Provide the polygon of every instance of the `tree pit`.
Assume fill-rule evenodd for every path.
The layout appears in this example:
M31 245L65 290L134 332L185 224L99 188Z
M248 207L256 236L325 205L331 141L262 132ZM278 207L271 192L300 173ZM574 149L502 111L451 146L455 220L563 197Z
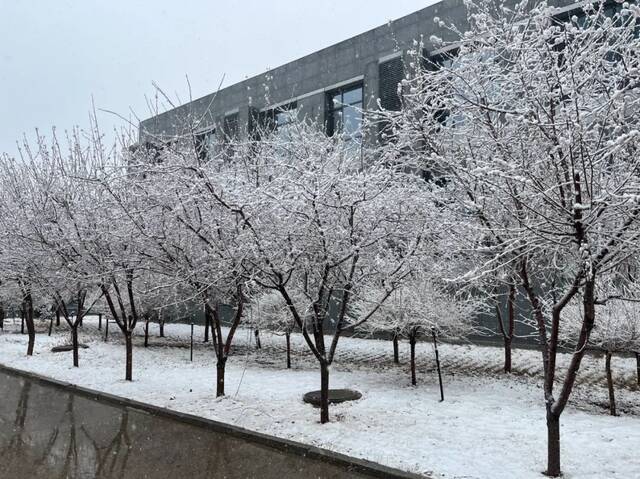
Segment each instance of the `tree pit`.
M70 345L66 345L56 346L50 350L54 353L68 352L73 351L73 345L68 344ZM84 344L79 344L78 347L80 349L89 349L89 346L88 346Z
M329 398L328 400L329 404L338 404L350 401L355 401L362 398L362 394L358 391L347 389L329 389ZM307 392L303 397L303 401L316 407L320 407L321 401L321 390Z

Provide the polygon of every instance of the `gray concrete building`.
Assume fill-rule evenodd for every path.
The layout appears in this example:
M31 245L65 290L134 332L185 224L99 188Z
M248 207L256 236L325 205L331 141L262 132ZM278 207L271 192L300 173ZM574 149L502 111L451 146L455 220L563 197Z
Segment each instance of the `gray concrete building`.
M429 55L439 53L429 43L429 38L433 33L443 37L443 30L433 20L438 16L442 21L459 23L466 16L462 0L446 0L409 15L241 82L237 83L141 122L140 127L140 142L151 140L167 141L184 133L185 124L191 125L198 133L203 143L228 136L244 137L262 122L270 121L280 126L286 123L294 112L298 118L305 118L317 121L331 133L339 131L356 135L359 131L361 108L376 108L379 100L384 108L398 108L397 85L403 74L403 59L410 48L415 48L414 41L423 38Z
M429 57L441 55L455 48L455 45L437 49L430 41L432 34L448 41L452 37L447 29L440 26L435 19L464 28L466 11L462 0L445 0L438 3L276 68L157 115L140 123L140 141L168 141L185 133L185 125L189 125L189 132L195 130L202 145L230 136L244 138L260 125L268 122L281 128L293 116L317 121L330 134L337 132L358 137L360 131L361 111L374 108L396 109L400 105L396 87L408 68L407 52L417 48L416 41L423 44L423 55ZM552 2L567 11L576 8L579 4L564 0Z

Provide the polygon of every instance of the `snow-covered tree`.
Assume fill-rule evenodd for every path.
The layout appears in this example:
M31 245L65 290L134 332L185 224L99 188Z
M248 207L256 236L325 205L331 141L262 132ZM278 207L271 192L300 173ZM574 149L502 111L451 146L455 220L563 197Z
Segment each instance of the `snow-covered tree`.
M432 37L430 48L447 52L424 60L425 66L403 84L403 110L383 118L390 127L388 155L439 177L444 204L457 212L474 235L457 234L460 248L482 251L465 278L479 278L504 268L516 274L530 304L538 335L545 375L544 389L548 434L548 475L560 476L560 417L569 400L592 329L597 322L595 286L597 279L637 250L640 221L639 133L640 111L640 40L637 35L639 8L633 4L618 4L612 11L606 4L590 5L566 18L544 3L521 2L512 6L481 1L468 3L468 19L460 29L435 19L451 32L451 43ZM576 346L562 383L557 381L558 366L556 360L564 307L579 296L583 310L581 328L573 342Z
M124 335L126 349L125 378L132 381L132 334L138 319L135 284L146 262L145 246L133 227L133 222L139 218L140 203L136 204L137 195L115 194L130 190L131 184L127 169L127 158L122 149L104 146L98 127L94 123L88 132L73 131L68 137L66 146L62 148L54 135L49 144L40 136L37 153L28 153L28 163L34 179L34 190L43 198L40 221L29 222L35 234L30 237L51 257L52 262L45 270L46 274L38 276L52 296L72 330L74 349L74 364L77 364L77 329L87 311L98 298L103 298L111 315ZM128 201L130 205L126 215L117 200ZM77 312L71 315L70 302L75 304Z
M224 396L226 366L235 334L243 319L246 300L245 286L250 280L250 267L247 263L245 231L235 212L226 199L230 189L227 178L234 175L238 165L231 166L224 163L222 155L203 158L187 124L184 136L160 152L142 149L134 152L127 167L132 184L129 190L114 194L124 213L131 217L130 205L123 197L134 191L138 202L145 206L134 210L139 217L133 222L134 229L144 240L147 255L152 268L160 272L185 294L182 298L204 306L207 330L211 328L217 367L217 396ZM230 310L222 306L230 306L232 318L222 316ZM229 329L223 329L223 323L229 323Z
M34 280L39 270L43 252L32 238L33 226L41 223L41 214L34 206L39 204L39 190L33 185L26 165L3 153L0 157L0 232L0 279L14 287L18 296L16 300L20 305L23 323L26 324L28 337L27 356L33 355L36 332L34 320L35 312L34 297L40 293Z
M89 176L92 163L87 161L86 150L82 148L79 130L73 130L67 139L70 146L68 153L62 149L54 130L49 141L42 134L37 137L35 148L25 143L23 150L21 183L29 182L31 194L30 201L23 201L21 207L31 212L24 216L30 218L22 227L29 233L20 237L19 241L31 249L36 266L30 279L43 296L51 299L57 315L63 316L71 331L71 341L73 348L73 365L79 367L78 329L89 309L101 296L91 269L87 269L79 241L80 232L85 230L85 209L92 207L86 203L88 198L87 191L94 186L80 180Z
M286 137L268 137L251 146L249 154L243 154L242 161L236 160L226 180L227 191L217 189L216 194L228 207L242 227L247 274L261 286L277 291L282 295L307 346L319 363L321 375L321 422L328 422L329 368L334 359L339 340L344 331L365 322L413 270L416 257L427 237L425 212L432 206L420 179L414 175L393 169L378 157L363 152L355 158L352 147L346 139L326 137L317 127L300 123L288 130ZM353 321L349 311L352 300L364 286L376 280L381 286L381 296L370 312ZM305 298L301 305L293 290L301 290ZM325 333L332 334L328 343Z

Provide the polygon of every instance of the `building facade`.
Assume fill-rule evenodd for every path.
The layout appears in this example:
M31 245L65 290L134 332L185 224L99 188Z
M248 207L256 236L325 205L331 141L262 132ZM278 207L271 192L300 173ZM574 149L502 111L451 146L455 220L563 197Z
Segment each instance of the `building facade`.
M276 128L283 128L293 117L315 121L330 135L340 133L357 140L361 137L360 125L363 111L379 108L396 109L400 106L397 86L409 68L408 51L417 49L417 42L422 44L424 57L437 57L455 49L455 45L436 49L429 40L434 35L446 41L452 39L450 31L440 26L440 22L464 28L466 21L466 9L462 0L444 0L433 5L281 66L142 121L139 128L139 141L166 142L185 134L185 125L189 125L189 134L195 132L203 149L227 138L245 138L262 125L268 124ZM576 9L582 4L566 0L557 0L549 2L558 7L559 15Z
M190 125L190 132L195 131L203 148L229 137L243 138L266 122L277 128L283 128L293 117L311 119L324 127L329 135L339 133L359 141L362 111L376 108L397 109L400 104L397 87L407 70L407 51L416 49L416 42L422 42L425 56L437 56L456 46L437 49L428 41L433 34L446 41L451 34L435 20L464 27L466 11L462 0L445 0L329 47L323 49L264 73L235 84L140 122L140 141L165 142L184 134L185 125ZM572 2L557 2L569 9Z

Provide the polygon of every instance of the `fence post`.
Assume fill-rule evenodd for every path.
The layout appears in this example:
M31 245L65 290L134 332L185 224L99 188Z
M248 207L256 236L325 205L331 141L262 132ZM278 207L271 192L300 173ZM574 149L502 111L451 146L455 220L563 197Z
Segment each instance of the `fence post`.
M432 328L433 341L435 350L435 355L438 375L439 381L440 393L441 397L440 402L444 401L443 383L442 381L441 368L440 364L438 347L437 342L437 337L435 328Z
M192 363L193 359L193 355L194 337L194 324L195 323L191 322L191 332L190 351L190 360Z

